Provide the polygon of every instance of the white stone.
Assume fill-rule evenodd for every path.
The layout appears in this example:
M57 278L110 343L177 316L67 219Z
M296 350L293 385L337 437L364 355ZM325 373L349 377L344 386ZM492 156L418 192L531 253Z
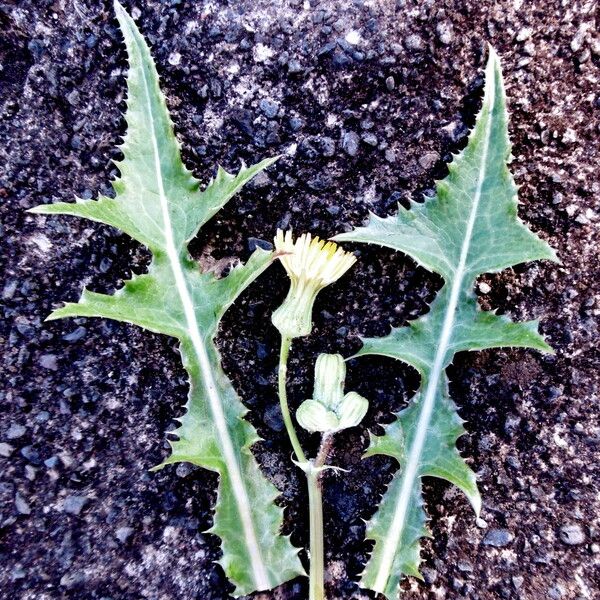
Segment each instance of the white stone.
M359 32L355 30L351 30L346 34L345 39L348 43L354 45L358 45L361 41L361 37Z
M255 62L264 62L271 58L274 54L273 50L269 47L261 43L259 43L254 46L253 55Z

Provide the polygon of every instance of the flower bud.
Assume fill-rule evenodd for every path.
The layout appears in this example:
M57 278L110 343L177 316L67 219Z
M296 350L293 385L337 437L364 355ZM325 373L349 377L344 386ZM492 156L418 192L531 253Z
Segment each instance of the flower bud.
M338 429L344 429L356 426L362 421L368 409L368 401L356 392L350 392L344 396L344 398L338 410L338 416L339 420Z
M346 372L345 362L339 354L320 354L316 362L313 398L305 401L301 404L296 413L297 421L302 427L311 432L330 433L358 425L365 415L368 409L368 401L355 392L350 392L344 395L343 388Z

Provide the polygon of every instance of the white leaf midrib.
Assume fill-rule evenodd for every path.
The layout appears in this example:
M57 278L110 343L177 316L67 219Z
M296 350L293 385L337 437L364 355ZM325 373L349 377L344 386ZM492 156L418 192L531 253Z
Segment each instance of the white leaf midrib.
M271 585L264 563L254 527L249 498L233 446L222 405L213 375L206 348L201 338L193 302L185 278L178 253L175 245L167 197L165 192L156 131L155 127L149 86L143 64L139 65L142 76L148 113L150 117L150 126L155 172L161 207L161 211L164 224L165 248L178 293L180 297L186 320L189 338L191 342L203 376L203 380L224 459L230 479L233 492L244 532L244 538L252 568L256 590L270 589Z
M440 379L444 370L444 365L452 334L459 297L466 272L466 265L474 227L480 202L485 175L491 133L492 111L495 100L495 78L488 72L485 77L488 82L489 95L487 99L487 107L489 112L482 151L481 167L478 174L477 184L462 246L458 265L455 271L447 308L431 372L423 395L422 406L412 443L407 453L408 459L401 475L402 483L399 496L395 506L394 517L388 534L385 538L383 550L372 589L377 592L384 594L404 528L413 488L417 477L422 453L425 443L435 403L435 399Z

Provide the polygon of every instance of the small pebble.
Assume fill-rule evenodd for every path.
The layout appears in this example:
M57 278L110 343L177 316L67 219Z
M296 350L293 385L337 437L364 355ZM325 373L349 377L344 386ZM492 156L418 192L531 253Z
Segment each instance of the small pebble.
M571 128L567 128L563 134L562 137L562 142L566 144L573 144L577 142L578 140L577 132L573 129Z
M453 38L453 28L451 23L446 21L440 21L436 27L436 31L438 38L443 45L448 45L452 42Z
M110 269L112 265L113 261L109 258L108 257L104 257L101 261L99 265L99 271L102 273L107 273Z
M548 590L548 597L552 600L560 600L564 597L565 591L565 589L559 584L555 584L553 587Z
M301 63L297 60L293 59L288 62L287 68L288 66L288 71L290 74L294 74L301 73L303 70Z
M46 422L50 419L50 413L47 411L41 411L36 415L35 419L36 421L41 423Z
M336 149L335 141L329 137L325 136L319 139L319 145L321 149L321 154L326 157L331 157L335 155L335 147Z
M528 27L522 27L517 34L516 38L517 42L522 42L528 40L531 36L533 32L532 28Z
M65 498L63 505L64 512L74 515L79 515L89 500L87 497L83 496L70 495Z
M252 179L251 186L252 188L257 189L263 188L269 185L271 181L268 175L263 171L262 171Z
M362 135L362 137L363 141L370 146L374 147L378 145L378 140L375 134L371 133L366 133Z
M186 477L195 470L193 465L190 463L183 462L178 464L175 471L177 476L181 478L185 478Z
M31 445L27 445L22 448L20 452L22 456L30 462L34 464L41 464L41 459L38 451Z
M254 252L256 249L260 248L269 251L273 249L273 245L271 242L258 238L254 237L250 237L247 242L248 248L250 252Z
M407 49L412 50L421 50L425 47L422 39L419 35L415 34L411 34L406 38L404 42Z
M267 408L264 412L264 417L263 417L265 424L275 431L281 431L284 426L282 419L281 412L279 406L274 405Z
M9 440L15 440L20 438L25 435L26 429L24 426L16 424L11 424L9 428L6 433L6 438Z
M579 524L570 524L561 527L559 533L560 538L565 544L570 545L579 545L585 542L585 535L582 528Z
M122 543L126 543L132 535L134 533L134 529L131 527L124 526L126 527L121 527L116 530L115 535L118 540Z
M181 61L181 54L178 52L173 52L168 56L168 61L170 65L175 66L179 65Z
M67 572L62 576L60 580L59 585L68 589L74 589L80 587L85 581L85 577L82 573L78 572Z
M0 457L2 457L6 458L10 457L13 451L14 451L14 447L7 443L3 442L1 443L0 444Z
M427 170L434 166L440 158L439 154L436 152L427 152L420 157L418 161L420 165L423 169Z
M292 117L289 121L290 129L291 127L292 131L297 131L302 128L304 124L303 120L300 118L296 117Z
M352 45L358 45L361 41L361 37L359 32L355 30L350 30L345 36L345 41Z
M473 568L472 564L468 561L464 560L460 560L457 562L457 566L460 571L464 573L469 573L473 572Z
M388 76L385 81L386 87L388 91L393 91L395 88L395 80L393 76Z
M40 366L47 369L55 371L58 369L57 356L52 354L44 354L40 356L39 361Z
M342 137L342 149L350 156L355 156L358 152L360 138L355 132L350 131L351 132L345 132Z
M269 60L274 54L273 50L269 47L261 43L259 43L254 46L253 51L253 57L256 62L264 62Z
M267 346L261 342L257 342L256 345L256 355L259 360L263 360L269 357L269 350Z
M504 529L490 529L486 534L483 540L483 544L486 545L496 547L504 547L510 544L514 538L514 537L508 530Z
M29 505L18 491L15 496L15 506L18 513L24 515L28 515L31 513L31 509Z
M421 570L424 580L427 585L431 585L436 581L438 574L436 570L432 568L425 566Z
M279 104L273 100L267 99L261 99L259 103L259 108L265 115L269 119L273 118L278 115L279 109Z
M67 334L63 335L62 340L69 342L76 342L84 338L87 332L86 327L80 326L74 330Z
M44 464L47 468L51 469L55 468L58 464L59 460L57 456L52 456L45 460L44 459Z

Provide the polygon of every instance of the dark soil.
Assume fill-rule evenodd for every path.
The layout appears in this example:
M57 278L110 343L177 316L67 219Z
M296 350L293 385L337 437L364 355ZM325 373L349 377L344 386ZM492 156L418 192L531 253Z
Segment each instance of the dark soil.
M459 356L451 369L453 392L469 430L460 447L480 477L484 522L477 523L463 496L440 481L427 481L426 495L433 538L424 544L424 582L406 581L407 598L600 599L598 356L598 200L600 180L597 5L592 1L362 1L140 1L127 4L151 43L189 167L206 182L218 162L229 168L282 152L286 157L237 197L205 229L191 249L205 260L250 256L249 238L271 239L277 225L327 236L361 223L370 209L381 216L429 189L464 143L480 100L486 41L502 56L510 102L515 176L520 185L521 217L557 250L563 264L534 263L482 279L481 303L519 319L538 318L557 355L548 357L530 351L491 351ZM109 3L86 0L4 0L0 5L1 182L2 214L3 389L0 434L0 597L4 599L226 599L231 588L215 561L219 542L208 533L217 478L207 472L182 465L154 474L147 471L167 454L165 439L186 395L186 382L173 340L113 322L81 319L42 323L51 308L78 297L83 286L111 292L147 264L147 251L112 229L76 219L39 217L23 212L34 205L107 191L122 121L125 56ZM392 360L367 359L350 363L348 385L373 401L364 427L338 436L334 462L351 471L326 478L327 561L330 599L373 598L354 583L368 553L363 527L396 466L390 459L359 460L368 435L404 404L418 384L415 373ZM291 389L294 407L308 395L315 353L327 350L350 354L359 347L358 334L380 335L425 311L440 282L399 254L358 246L360 261L348 276L318 298L313 336L293 348ZM227 369L251 412L249 418L265 439L255 453L283 494L287 527L295 544L306 546L306 499L301 477L291 465L275 397L276 332L267 322L288 286L280 266L270 269L228 314L219 337ZM298 579L256 599L306 599L306 579Z

